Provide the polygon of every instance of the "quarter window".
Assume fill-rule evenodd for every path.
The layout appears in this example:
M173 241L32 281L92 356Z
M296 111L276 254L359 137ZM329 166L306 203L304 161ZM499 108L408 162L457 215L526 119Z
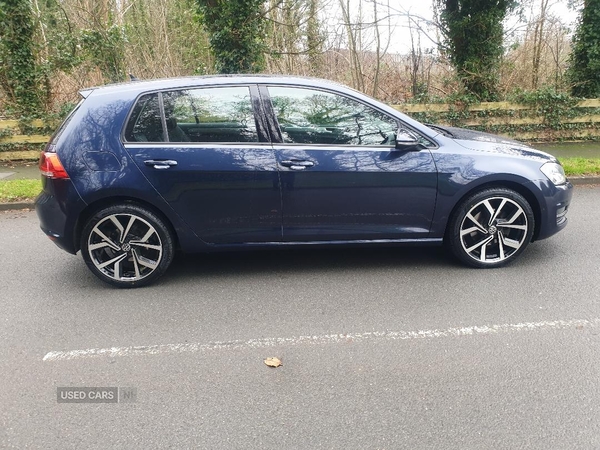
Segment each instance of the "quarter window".
M141 96L133 111L125 132L125 139L130 142L164 142L164 135L158 98L158 93Z
M301 144L358 145L368 146L377 145L393 146L398 124L395 119L351 98L327 92L300 88L276 87L268 87L273 107L275 111L285 143Z

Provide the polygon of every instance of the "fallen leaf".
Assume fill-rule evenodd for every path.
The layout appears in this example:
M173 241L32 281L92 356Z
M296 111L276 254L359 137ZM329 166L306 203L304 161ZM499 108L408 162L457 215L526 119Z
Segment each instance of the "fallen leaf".
M269 357L264 360L264 362L265 364L270 367L277 367L282 366L282 363L278 358L274 357Z

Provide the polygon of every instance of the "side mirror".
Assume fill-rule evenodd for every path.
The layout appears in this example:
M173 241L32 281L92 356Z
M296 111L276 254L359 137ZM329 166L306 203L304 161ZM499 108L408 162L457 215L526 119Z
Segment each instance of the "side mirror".
M411 132L403 128L399 128L396 134L395 144L395 148L399 150L409 150L413 147L419 146L420 142L418 136Z
M399 128L396 134L396 149L404 150L408 147L414 147L415 145L419 145L419 138L413 133L403 128Z

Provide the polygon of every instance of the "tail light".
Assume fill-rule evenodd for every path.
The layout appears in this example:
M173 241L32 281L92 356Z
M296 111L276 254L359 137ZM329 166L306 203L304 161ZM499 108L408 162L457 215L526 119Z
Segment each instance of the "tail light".
M60 160L56 152L52 152L50 147L53 147L49 145L45 150L41 152L39 163L39 168L42 175L48 178L55 179L68 179L69 177Z

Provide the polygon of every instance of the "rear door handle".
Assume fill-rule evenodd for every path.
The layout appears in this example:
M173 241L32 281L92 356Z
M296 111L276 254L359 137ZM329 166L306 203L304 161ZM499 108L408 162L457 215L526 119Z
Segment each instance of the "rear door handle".
M283 166L288 167L293 170L304 170L307 168L312 167L314 166L314 162L306 160L284 160L279 163Z
M145 160L144 162L146 166L150 166L156 169L162 170L167 169L173 166L177 166L177 161L173 160Z

